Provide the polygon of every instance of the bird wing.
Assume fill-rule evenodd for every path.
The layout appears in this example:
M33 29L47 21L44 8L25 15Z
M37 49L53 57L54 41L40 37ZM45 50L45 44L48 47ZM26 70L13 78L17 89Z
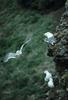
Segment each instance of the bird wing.
M10 59L12 58L16 58L16 54L14 53L9 53L5 56L4 61L5 62L6 62Z
M20 51L22 51L23 47L32 39L30 39L23 44L22 45L20 48Z

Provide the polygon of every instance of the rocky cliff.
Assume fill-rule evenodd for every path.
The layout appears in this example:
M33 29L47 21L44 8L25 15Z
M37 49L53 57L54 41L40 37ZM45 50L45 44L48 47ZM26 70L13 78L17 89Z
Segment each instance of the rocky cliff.
M56 64L57 68L59 72L62 72L68 69L68 9L67 5L68 7L67 3L68 5L68 0L67 1L65 5L65 11L62 16L60 20L60 22L58 26L56 28L56 33L54 35L56 39L56 44L53 46L49 45L48 54L49 56L53 56L54 57L54 61Z
M58 94L56 95L58 95L58 99L56 100L68 100L68 0L67 1L65 4L65 10L60 20L59 24L56 28L56 33L54 35L56 39L56 44L52 46L53 45L49 45L48 52L48 56L53 57L53 59L55 63L56 67L56 71L58 72L59 78L58 76L59 80L59 84L57 86L56 93L58 90Z

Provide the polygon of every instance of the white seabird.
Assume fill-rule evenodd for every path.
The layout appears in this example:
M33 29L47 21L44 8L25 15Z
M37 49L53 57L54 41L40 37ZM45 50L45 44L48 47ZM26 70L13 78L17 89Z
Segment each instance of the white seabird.
M44 34L45 37L44 41L52 45L54 45L54 44L56 41L53 34L51 32L47 32Z
M52 79L52 74L48 71L47 70L43 72L45 73L43 74L47 74L46 75L44 79L47 83L48 81L47 85L48 83L48 87L53 88L54 86L53 77Z
M46 70L45 69L44 74L46 74L45 81L48 81L51 77L52 79L52 76L50 72Z
M16 53L13 53L11 52L7 54L6 55L4 59L4 62L9 62L7 61L13 58L14 59L21 55L22 55L22 50L24 47L31 39L30 39L23 44L22 45L19 50L16 51Z

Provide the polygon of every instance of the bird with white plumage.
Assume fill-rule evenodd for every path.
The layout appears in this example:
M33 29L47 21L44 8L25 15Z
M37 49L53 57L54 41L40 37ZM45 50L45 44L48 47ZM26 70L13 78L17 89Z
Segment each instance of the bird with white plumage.
M46 74L46 78L45 76L44 80L47 81L51 78L52 78L52 76L50 72L46 70L45 69L44 74Z
M47 82L48 86L48 87L53 88L54 87L54 83L53 80L52 75L49 71L45 70L44 73L45 74L46 74L45 78L43 79Z
M56 38L55 40L53 33L49 32L45 32L47 33L44 33L45 38L44 41L52 45L54 45L55 41L56 43Z
M8 60L17 58L18 57L21 55L22 55L22 51L24 47L31 39L30 39L23 44L22 45L19 50L16 51L16 53L13 53L11 52L7 54L6 55L4 59L4 62L8 62Z

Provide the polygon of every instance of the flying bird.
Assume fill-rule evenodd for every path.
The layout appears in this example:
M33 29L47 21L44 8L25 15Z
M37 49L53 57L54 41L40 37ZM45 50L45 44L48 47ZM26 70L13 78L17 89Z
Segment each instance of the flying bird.
M17 58L18 56L22 55L22 51L24 47L31 39L30 39L23 44L22 45L19 50L18 50L14 53L11 52L7 54L6 55L4 59L4 62L8 62L8 60Z

